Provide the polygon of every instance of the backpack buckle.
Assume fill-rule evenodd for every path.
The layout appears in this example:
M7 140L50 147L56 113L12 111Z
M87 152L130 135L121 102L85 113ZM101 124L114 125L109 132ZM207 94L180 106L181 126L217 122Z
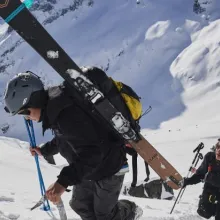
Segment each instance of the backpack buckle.
M209 198L209 202L213 204L217 203L216 196L214 195L210 195Z

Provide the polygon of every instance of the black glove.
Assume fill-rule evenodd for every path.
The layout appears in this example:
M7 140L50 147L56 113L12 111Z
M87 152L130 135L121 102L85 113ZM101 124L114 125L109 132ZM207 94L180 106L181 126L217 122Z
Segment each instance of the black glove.
M189 178L183 178L181 185L183 189L184 188L188 185L189 185Z

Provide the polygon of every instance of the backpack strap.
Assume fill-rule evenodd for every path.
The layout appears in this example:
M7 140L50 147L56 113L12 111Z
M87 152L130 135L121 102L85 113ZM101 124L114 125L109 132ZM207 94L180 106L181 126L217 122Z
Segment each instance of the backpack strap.
M131 187L136 187L137 181L137 160L138 154L136 153L132 155L132 165L133 179L131 185Z

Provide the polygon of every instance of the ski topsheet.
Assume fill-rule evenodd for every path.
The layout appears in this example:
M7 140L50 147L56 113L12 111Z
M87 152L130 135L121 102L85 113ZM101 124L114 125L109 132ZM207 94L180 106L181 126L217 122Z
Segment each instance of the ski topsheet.
M129 122L125 118L104 96L92 83L91 81L84 76L82 71L76 64L59 45L29 11L25 6L30 6L30 0L28 0L28 4L23 3L19 0L0 0L0 16L33 48L38 52L40 56L46 60L55 70L59 74L73 87L73 95L90 102L100 119L107 124L132 145L135 149L163 180L174 189L180 188L180 182L183 178L168 161L148 142L138 133L133 130Z

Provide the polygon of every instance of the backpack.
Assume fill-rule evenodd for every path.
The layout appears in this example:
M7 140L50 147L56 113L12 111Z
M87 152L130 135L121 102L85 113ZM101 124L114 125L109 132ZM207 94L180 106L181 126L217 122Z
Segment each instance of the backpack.
M135 121L138 121L140 118L142 114L142 104L140 101L140 97L136 94L132 88L125 84L121 82L116 81L114 80L110 77L114 84L117 88L125 102L129 110L132 117Z
M99 68L95 67L83 67L81 68L86 77L91 80L91 81L104 95L113 104L116 109L120 111L125 118L130 122L132 127L136 132L140 131L139 121L141 117L142 113L142 104L140 101L140 97L136 94L132 88L125 84L121 82L113 80L112 78L107 76L107 75L104 71Z

